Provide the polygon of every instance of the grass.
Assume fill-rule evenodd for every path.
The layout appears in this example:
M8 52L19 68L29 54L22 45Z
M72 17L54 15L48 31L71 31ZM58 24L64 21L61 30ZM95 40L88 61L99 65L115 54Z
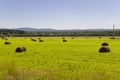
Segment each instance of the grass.
M100 39L96 38L74 38L76 39L66 38L69 42L62 42L62 38L57 38L52 37L48 38L43 38L45 42L32 42L30 38L24 39L26 38L8 38L8 41L12 42L11 43L10 45L4 45L5 41L1 39L0 42L0 80L119 80L120 78L120 39L114 39L104 38ZM103 42L107 42L109 43L109 47L112 51L108 53L99 53L98 51L101 46L102 41ZM15 49L19 46L24 46L28 49L27 50L26 52L19 53L15 53Z

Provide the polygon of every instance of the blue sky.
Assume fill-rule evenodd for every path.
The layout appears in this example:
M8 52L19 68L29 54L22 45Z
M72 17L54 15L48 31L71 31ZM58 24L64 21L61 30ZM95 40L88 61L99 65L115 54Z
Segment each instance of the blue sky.
M63 29L100 29L98 28L107 29L111 29L113 22L116 26L116 28L120 28L120 4L120 0L0 0L0 28L13 28L24 27L43 28Z

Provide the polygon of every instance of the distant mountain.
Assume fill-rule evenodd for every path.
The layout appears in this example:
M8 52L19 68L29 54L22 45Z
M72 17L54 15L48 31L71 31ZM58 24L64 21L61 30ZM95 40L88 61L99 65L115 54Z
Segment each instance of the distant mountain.
M19 30L28 31L53 31L55 29L44 28L40 29L27 27L22 27L24 28L15 28L15 30Z
M28 27L23 27L21 28L15 28L15 30L19 30L28 31L49 31L47 32L52 31L50 32L54 31L52 32L57 31L111 31L113 29L67 29L69 30L65 29L66 30L62 29L64 30L59 30L48 28L40 28L42 29ZM120 29L114 29L116 30L120 30Z

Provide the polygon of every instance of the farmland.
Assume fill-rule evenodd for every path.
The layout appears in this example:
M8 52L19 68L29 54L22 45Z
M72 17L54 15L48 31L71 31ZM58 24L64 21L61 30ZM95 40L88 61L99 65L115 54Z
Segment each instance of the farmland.
M70 36L66 38L67 42L62 42L62 38L60 37L53 37L45 38L43 37L44 42L39 42L37 37L33 38L37 40L38 41L32 41L29 37L25 39L24 37L19 37L17 38L8 38L7 42L8 41L12 42L11 43L10 45L6 45L3 43L7 40L4 40L0 39L0 80L120 80L120 39L109 39L108 37L102 38L100 39L96 37L92 38L93 37L88 38L76 37L72 40ZM98 52L102 42L108 42L111 52L107 53L100 53ZM22 46L26 47L27 51L25 52L17 53L16 54L15 49L20 46Z

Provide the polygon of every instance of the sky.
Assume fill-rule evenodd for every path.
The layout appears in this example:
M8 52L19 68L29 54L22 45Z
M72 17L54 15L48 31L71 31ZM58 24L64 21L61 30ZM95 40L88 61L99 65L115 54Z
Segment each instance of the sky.
M62 29L112 29L113 24L115 24L115 28L119 28L120 30L120 0L0 0L0 28L15 28L26 27L39 28L43 28Z

